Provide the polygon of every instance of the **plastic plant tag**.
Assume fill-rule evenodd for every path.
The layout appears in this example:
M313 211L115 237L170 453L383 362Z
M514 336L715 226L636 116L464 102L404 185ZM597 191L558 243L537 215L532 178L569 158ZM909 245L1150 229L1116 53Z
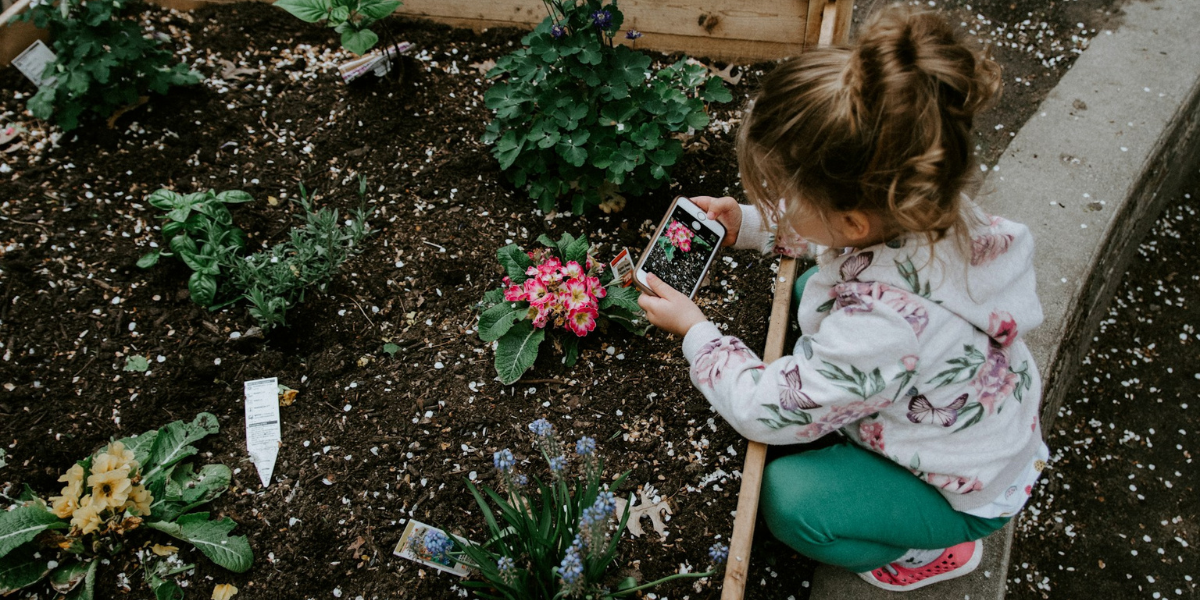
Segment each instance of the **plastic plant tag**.
M389 59L408 52L413 48L413 43L403 42L390 47L387 51L387 57L379 50L373 51L363 56L342 64L338 68L344 83L348 83L368 73L373 72L378 76L385 74L389 71Z
M43 77L47 66L57 60L56 54L40 40L36 41L19 54L11 63L16 68L38 87L53 83L55 77Z
M245 409L247 449L259 475L263 488L269 485L278 453L281 437L279 410L279 390L277 378L270 378L244 382L244 389L246 398Z
M441 529L410 519L394 551L395 555L424 565L462 577L468 574L467 568L450 556L447 541L452 537ZM451 536L464 546L470 542L458 536ZM442 548L436 547L439 543L447 546Z
M627 287L633 284L634 270L634 264L627 248L622 248L622 251L610 262L610 266L614 269L614 276L622 281L622 287Z

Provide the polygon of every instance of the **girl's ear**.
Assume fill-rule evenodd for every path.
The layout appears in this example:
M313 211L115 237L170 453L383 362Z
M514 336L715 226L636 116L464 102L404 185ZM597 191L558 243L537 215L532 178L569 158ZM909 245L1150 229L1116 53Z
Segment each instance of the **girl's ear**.
M867 212L860 210L852 210L839 213L837 221L843 236L849 244L848 245L857 247L872 239L877 227L876 219L872 218Z

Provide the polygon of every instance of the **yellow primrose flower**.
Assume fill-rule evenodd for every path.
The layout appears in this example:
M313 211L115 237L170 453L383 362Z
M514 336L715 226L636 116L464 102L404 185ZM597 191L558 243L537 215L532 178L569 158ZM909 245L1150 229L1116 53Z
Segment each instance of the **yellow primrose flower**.
M124 468L128 471L137 471L138 465L134 453L126 448L122 442L113 442L105 451L97 455L93 461L92 468L93 474L100 473L104 473Z
M133 509L139 516L149 516L151 511L150 506L153 501L152 493L143 486L134 486L130 492L128 500L124 503L123 510Z
M68 518L79 505L78 501L83 489L83 469L80 465L76 464L57 480L68 484L62 490L61 495L50 498L53 513L60 518Z
M92 502L101 505L100 508L121 508L128 499L133 486L128 477L128 470L124 469L117 470L91 475L88 479L88 484L91 488L92 494Z
M238 592L238 588L231 584L219 584L213 589L212 600L229 600Z
M100 512L106 507L92 502L92 497L89 495L80 500L80 506L74 512L71 524L73 528L83 535L89 534L94 532L98 529L102 522Z

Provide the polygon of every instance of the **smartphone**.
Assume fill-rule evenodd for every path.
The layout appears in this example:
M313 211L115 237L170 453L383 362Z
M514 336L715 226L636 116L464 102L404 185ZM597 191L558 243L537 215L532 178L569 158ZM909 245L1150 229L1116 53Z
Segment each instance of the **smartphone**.
M725 227L714 220L708 219L705 211L684 197L678 197L672 204L637 264L634 275L634 284L641 292L654 295L647 285L646 274L652 273L677 290L693 298L700 286L718 251L725 234Z

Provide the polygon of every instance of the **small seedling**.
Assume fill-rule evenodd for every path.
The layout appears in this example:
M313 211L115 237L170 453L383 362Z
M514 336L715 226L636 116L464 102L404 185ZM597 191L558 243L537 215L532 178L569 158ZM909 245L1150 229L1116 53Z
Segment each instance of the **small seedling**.
M150 365L148 359L140 355L131 355L126 358L126 362L124 367L124 371L135 372L144 372L148 370Z
M399 352L400 348L397 344L388 342L383 347L383 351L391 357L393 357Z

